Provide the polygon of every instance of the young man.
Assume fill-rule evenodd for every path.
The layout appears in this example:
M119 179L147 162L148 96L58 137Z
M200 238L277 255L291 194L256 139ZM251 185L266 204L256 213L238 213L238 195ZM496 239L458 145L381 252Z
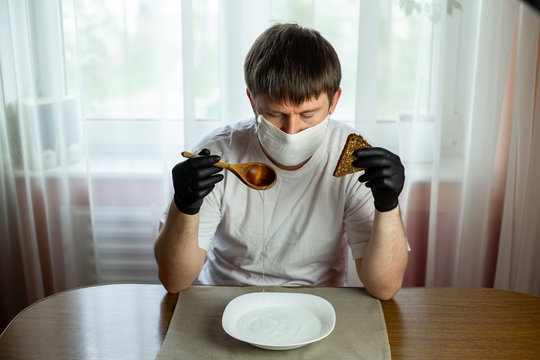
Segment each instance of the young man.
M352 175L336 178L332 174L348 135L357 131L330 119L340 97L341 68L335 49L316 31L289 24L273 26L260 35L247 55L244 68L247 91L256 118L220 129L207 136L196 148L200 155L177 164L172 171L175 194L164 227L155 243L155 254L159 269L159 278L169 292L176 293L188 287L195 281L206 284L290 285L343 286L346 261L345 245L351 248L360 280L372 295L381 299L389 299L400 289L408 257L408 250L397 199L404 184L404 170L399 157L381 147L358 150L355 166L368 169L360 176ZM273 163L277 173L277 182L272 188L262 191L250 189L229 172L218 174L222 169L211 166L221 159L230 163L258 162Z

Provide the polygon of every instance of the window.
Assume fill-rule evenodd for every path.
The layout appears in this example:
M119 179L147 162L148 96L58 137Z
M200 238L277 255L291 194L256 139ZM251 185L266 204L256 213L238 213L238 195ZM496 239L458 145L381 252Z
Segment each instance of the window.
M81 243L85 243L83 236L93 236L94 248L74 248L84 256L92 249L98 258L106 259L105 253L125 260L124 273L106 263L95 263L99 278L116 279L114 271L123 276L139 262L141 252L145 254L145 266L153 263L149 242L155 229L150 229L170 200L170 169L180 160L180 152L191 148L203 136L218 126L253 116L245 91L243 68L244 57L256 37L274 22L294 22L317 29L334 45L342 64L342 97L333 117L354 126L376 144L401 154L410 150L410 144L421 144L420 153L431 155L435 122L434 115L440 116L444 133L454 135L444 139L449 154L461 131L457 105L461 101L453 89L458 80L452 78L460 58L471 53L459 46L465 33L460 33L460 12L447 19L446 33L442 33L434 16L434 9L443 3L436 0L238 0L234 1L216 0L59 0L55 3L14 1L7 3L10 16L24 21L8 26L0 54L13 53L13 60L1 56L2 68L8 69L3 84L9 76L19 76L13 87L3 87L6 103L34 97L31 109L39 105L53 113L80 112L70 118L83 120L85 160L65 167L66 161L52 162L46 171L30 173L44 183L54 177L65 185L76 179L88 185L88 199L79 199L80 209L65 209L66 217L76 217L81 229L90 221L93 234L81 230ZM24 122L37 120L21 113L22 136L9 136L10 141L25 140L25 130L40 128ZM53 138L66 128L54 121L45 134ZM448 85L442 90L449 106L439 110L440 82ZM409 137L413 115L424 128ZM126 221L116 223L113 219L137 219L146 232ZM67 144L60 141L53 149L69 154ZM39 158L40 140L27 142L38 150L35 158ZM128 255L119 242L137 250ZM474 26L474 12L469 12L469 26ZM411 4L415 10L408 12L403 4Z
M346 0L265 0L253 5L253 1L183 0L81 1L63 0L62 5L63 33L68 94L81 94L90 158L111 159L111 152L123 158L138 154L132 162L137 170L165 156L167 167L178 160L179 149L189 149L205 134L218 126L250 117L253 113L246 96L243 75L244 57L255 38L270 25L277 22L293 22L319 30L334 46L342 63L342 96L333 118L357 127L376 143L398 153L400 136L399 119L404 119L405 128L413 112L429 120L434 111L433 81L437 81L436 26L438 20L434 17L439 1L395 0L368 1ZM445 126L453 126L453 111L448 110ZM447 56L445 66L455 66L455 57ZM457 31L445 35L451 39L457 38ZM414 10L407 9L407 4L414 4Z

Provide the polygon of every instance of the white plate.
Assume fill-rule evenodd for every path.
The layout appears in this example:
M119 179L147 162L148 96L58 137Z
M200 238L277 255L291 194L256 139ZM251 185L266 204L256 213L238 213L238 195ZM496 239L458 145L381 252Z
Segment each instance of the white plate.
M230 301L224 311L222 318L223 329L231 336L237 339L261 348L273 350L284 350L296 348L322 339L330 334L334 329L336 318L334 309L328 301L315 295L299 293L267 292L257 292L239 296Z

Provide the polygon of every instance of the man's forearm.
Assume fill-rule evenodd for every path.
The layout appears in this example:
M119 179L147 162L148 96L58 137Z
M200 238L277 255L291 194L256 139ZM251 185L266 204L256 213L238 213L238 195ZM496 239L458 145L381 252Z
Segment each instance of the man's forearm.
M401 287L404 274L407 265L408 257L408 249L399 207L391 211L383 213L376 211L374 221L372 235L363 257L356 262L358 274L366 289L374 296L382 300L386 300L392 298Z
M170 208L165 225L158 237L155 244L154 251L158 267L160 280L164 286L169 292L174 293L181 291L190 286L192 282L196 279L203 265L205 257L205 252L198 247L198 233L199 215L187 215L180 212L172 202Z

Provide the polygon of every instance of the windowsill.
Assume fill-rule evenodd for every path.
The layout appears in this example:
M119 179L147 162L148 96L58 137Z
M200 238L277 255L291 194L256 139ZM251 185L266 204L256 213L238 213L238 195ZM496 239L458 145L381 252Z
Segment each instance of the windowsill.
M38 178L42 176L45 179L66 177L70 179L86 179L90 177L93 179L122 179L126 178L131 179L162 179L165 173L171 172L164 161L157 161L153 158L144 159L140 157L136 159L132 157L118 158L112 159L104 157L102 158L95 158L88 164L84 161L68 165L55 167L41 171L37 170L30 170L28 173L30 178ZM21 178L25 177L25 171L21 169L13 171L16 178ZM89 177L88 168L90 168L91 174Z

